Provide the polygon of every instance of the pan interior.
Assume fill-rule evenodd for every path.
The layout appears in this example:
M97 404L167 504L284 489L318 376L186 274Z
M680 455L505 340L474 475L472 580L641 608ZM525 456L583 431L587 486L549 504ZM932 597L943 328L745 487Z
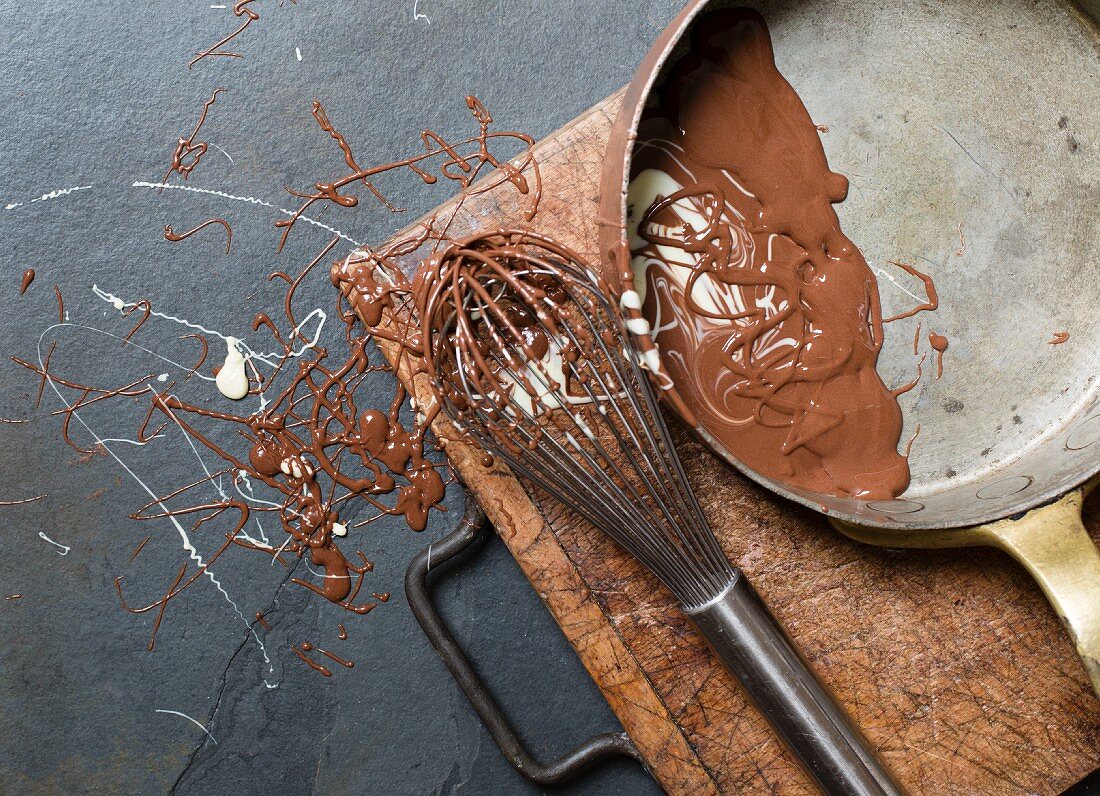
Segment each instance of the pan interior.
M889 262L910 263L933 277L941 299L939 311L889 323L878 369L888 386L904 385L916 376L915 336L920 323L919 351L928 354L922 380L900 399L905 418L902 445L917 433L910 457L912 484L899 500L865 502L797 492L755 474L748 474L798 501L860 523L918 528L967 526L1011 514L1064 492L1100 469L1100 227L1100 46L1095 23L1066 3L956 2L889 4L860 1L754 3L769 23L778 67L801 96L815 122L829 129L821 135L831 168L850 177L849 197L838 209L844 231L859 245L878 278L884 317L907 311L924 299L921 283ZM934 332L949 339L940 379L928 333ZM1050 343L1057 331L1070 334L1059 346Z

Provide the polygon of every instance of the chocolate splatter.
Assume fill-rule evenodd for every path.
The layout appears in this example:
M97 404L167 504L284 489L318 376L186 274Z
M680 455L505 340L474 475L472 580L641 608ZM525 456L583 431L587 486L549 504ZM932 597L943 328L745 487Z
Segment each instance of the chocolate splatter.
M188 65L189 70L197 63L206 58L216 56L234 58L243 58L241 54L222 50L221 48L235 39L240 35L254 22L260 18L259 13L249 7L256 0L239 0L233 7L232 12L235 16L244 20L235 30L192 58Z
M129 558L129 563L132 563L141 552L152 537L151 535L147 535L144 539L142 539L132 552Z
M23 296L35 278L35 270L32 268L27 268L23 273L20 284L19 293Z
M332 672L328 668L310 658L306 653L312 649L312 645L307 643L302 643L301 648L292 645L290 648L298 658L308 665L313 670L318 672L325 677L332 677Z
M926 292L926 301L907 311L882 320L882 325L898 320L911 317L922 311L932 312L939 308L939 298L932 277L920 271L913 265L898 261L888 261L893 265L901 268L910 274L920 279Z
M468 96L465 103L479 126L478 133L457 142L449 142L436 132L426 130L421 133L424 152L390 163L363 168L358 165L344 136L336 131L320 103L314 102L313 114L320 127L335 140L350 172L332 180L316 182L312 191L285 190L303 201L292 217L275 223L283 232L279 245L281 249L297 220L315 203L325 201L347 209L358 205L358 197L339 191L361 181L382 204L392 210L397 211L382 195L369 179L374 176L399 170L410 170L426 184L435 184L440 176L457 184L464 195L491 190L504 181L511 182L520 193L530 198L524 217L533 219L541 193L541 178L531 150L535 142L530 136L516 131L498 132L489 130L493 120L485 107L476 97ZM494 155L492 145L519 141L526 149L516 158L518 165ZM498 177L472 191L473 183L488 170L495 171ZM445 227L439 234L443 236L447 232ZM530 184L526 172L532 175Z
M210 108L215 102L219 94L226 90L222 88L216 88L212 93L209 99L204 102L198 121L189 135L177 138L177 145L172 157L172 162L162 181L166 183L173 173L178 173L186 180L197 166L208 150L209 144L204 141L194 142L205 122Z
M927 358L927 354L923 354L917 363L916 372L916 376L909 382L897 388L892 389L891 392L895 398L896 398L914 389L921 379L923 372L923 366Z
M905 448L904 455L907 459L910 455L914 444L921 431L921 425L918 423L911 438L908 441Z
M225 230L227 237L225 253L230 254L232 239L232 230L229 224L225 219L219 218L211 218L201 223L192 229L182 233L175 233L171 225L165 225L164 238L171 242L178 242L183 240L212 224L220 224Z
M346 668L354 668L354 661L343 658L321 647L314 647L315 651L340 665Z
M133 606L126 598L122 575L114 582L123 607L131 613L157 613L148 647L153 648L169 603L210 571L231 547L253 550L286 567L301 559L321 571L289 579L354 614L367 614L390 596L376 591L368 601L358 597L374 564L349 540L349 531L386 516L401 516L412 530L421 531L442 500L449 480L444 466L428 457L426 436L436 409L417 406L398 383L387 406L362 406L360 388L373 373L393 370L374 345L400 345L405 363L416 358L417 342L409 339L407 283L401 288L373 280L399 273L393 259L426 244L442 245L465 197L507 181L530 200L532 215L542 186L528 135L490 130L491 116L475 98L466 99L479 131L455 144L428 130L420 136L426 152L377 167L361 168L344 136L334 128L320 105L313 106L315 119L340 148L350 174L331 183L318 181L316 193L302 194L303 206L290 220L277 223L284 239L303 211L317 200L353 207L356 198L339 192L360 181L384 204L389 204L369 180L376 175L404 169L431 185L441 176L461 187L456 208L420 225L409 237L377 251L354 252L330 266L331 280L339 287L334 316L344 322L338 345L323 345L306 332L295 302L300 286L341 240L336 236L300 272L274 271L268 280L286 283L280 320L260 311L252 320L252 332L267 339L252 350L274 350L262 357L263 372L252 366L245 395L259 402L258 410L227 411L217 397L194 399L183 388L209 384L190 378L201 372L209 352L209 332L187 333L179 340L198 343L193 366L175 381L158 372L136 373L114 384L78 377L53 359L56 340L39 364L12 358L40 378L39 397L48 381L67 397L59 415L64 440L84 457L103 451L81 447L70 433L74 416L94 405L139 406L132 438L142 444L176 428L223 463L200 478L158 495L130 515L140 521L170 520L193 531L224 524L213 550L183 562L154 600ZM181 138L171 171L187 177L207 150L207 143L195 140L217 95L214 91L190 136ZM125 316L140 310L122 344L141 347L147 324L155 318L152 302L144 299L115 307ZM259 517L276 517L285 537L282 541L254 538L245 530ZM512 162L491 151L497 145L520 142L526 151ZM168 240L180 240L216 222L232 233L225 219L211 219L183 234L165 229ZM365 503L373 511L354 525L344 516ZM296 655L323 673L329 670L305 654L313 647L292 647ZM376 326L385 311L404 320L388 331ZM254 484L277 496L276 500L252 500ZM319 648L317 652L348 668L354 664ZM240 497L220 486L222 479L230 480ZM132 561L149 541L147 537L131 552ZM212 500L207 492L213 486L220 495ZM65 313L58 289L59 315ZM498 175L475 185L480 176Z
M935 332L930 332L928 338L930 344L937 355L937 368L936 379L942 378L943 373L943 356L949 346L949 342L948 338Z
M185 584L181 585L187 573L189 565L185 560L181 565L176 576L162 597L142 607L134 607L129 605L124 596L122 588L122 576L116 577L114 581L118 595L124 609L132 614L142 614L153 610L157 611L151 635L146 649L151 652L155 649L156 637L164 617L168 603L177 596L188 586L200 577L205 568L199 567L197 573Z

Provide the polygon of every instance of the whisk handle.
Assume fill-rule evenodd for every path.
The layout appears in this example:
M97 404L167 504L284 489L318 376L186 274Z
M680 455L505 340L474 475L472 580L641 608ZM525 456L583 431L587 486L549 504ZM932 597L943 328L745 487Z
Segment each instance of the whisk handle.
M821 683L747 579L740 575L723 593L702 607L685 611L729 671L736 677L750 698L825 793L847 796L895 795L903 793L826 687Z

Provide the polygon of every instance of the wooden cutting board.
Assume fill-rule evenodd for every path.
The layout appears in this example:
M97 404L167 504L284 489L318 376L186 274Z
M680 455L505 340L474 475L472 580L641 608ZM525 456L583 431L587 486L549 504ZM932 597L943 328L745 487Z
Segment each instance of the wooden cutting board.
M1025 572L1005 555L991 550L898 551L862 546L839 535L821 517L763 491L739 475L678 428L679 449L702 504L729 557L743 569L906 788L915 793L1054 794L1100 766L1100 706L1055 615ZM545 498L531 497L506 471L485 469L463 443L444 443L451 461L481 504L638 747L655 777L670 794L815 792L679 612L669 592L608 539ZM546 191L533 226L596 262L597 204L604 147L622 92L605 100L537 146ZM508 186L469 199L454 235L523 223L520 197ZM1100 538L1100 501L1092 501L1086 520L1095 538ZM401 264L411 275L417 262Z

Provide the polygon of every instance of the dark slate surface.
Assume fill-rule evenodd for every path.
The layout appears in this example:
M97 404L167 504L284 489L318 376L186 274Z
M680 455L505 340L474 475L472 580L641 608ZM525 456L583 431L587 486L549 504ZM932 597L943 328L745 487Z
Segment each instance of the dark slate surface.
M502 125L543 136L626 82L654 35L676 11L676 0L475 2L424 0L389 3L255 2L261 17L232 46L244 59L210 59L187 70L189 57L231 30L239 20L210 2L5 2L0 3L0 290L9 302L0 322L0 348L34 359L39 342L58 341L57 360L71 374L108 381L164 365L91 329L123 335L130 325L90 291L93 284L127 299L148 297L160 309L244 338L255 311L277 309L281 290L262 279L271 269L300 267L329 239L328 231L302 226L282 255L274 253L276 208L293 206L282 185L303 186L340 168L339 154L309 118L311 99L321 99L364 163L392 159L412 150L422 126L457 135L470 129L463 95L481 96ZM52 392L34 412L35 380L12 363L0 366L0 415L34 422L0 426L1 501L48 494L35 503L0 507L0 593L24 596L0 602L0 791L15 792L484 794L538 792L508 768L419 631L404 602L400 579L412 554L448 531L462 498L455 489L423 535L389 519L353 532L378 565L366 588L394 593L391 601L365 618L350 617L284 581L288 573L245 551L235 551L215 571L244 618L265 610L274 629L263 637L271 665L219 589L204 581L170 604L154 653L145 651L153 616L125 614L111 583L119 574L133 602L157 598L186 555L173 527L126 519L148 496L113 457L82 461L61 441ZM493 542L469 569L444 581L437 594L447 617L537 753L551 755L617 722L500 542ZM376 242L446 196L402 176L381 181L393 200L410 210L399 217L375 206L326 211L322 220L358 242ZM162 178L178 135L192 127L202 101L218 86L228 89L212 109L203 138L216 144L188 184L267 201L272 207L203 194L133 187ZM199 461L176 435L143 448L113 442L116 454L155 491L202 473ZM638 765L608 765L567 792L640 794L657 790ZM353 657L357 666L324 679L300 664L287 647L308 639ZM234 252L226 258L220 231L213 228L179 245L161 239L165 222L182 229L217 214L234 224ZM148 349L191 361L177 325L156 321L141 333ZM84 417L102 438L133 430L133 416L97 408ZM301 306L331 308L331 289L321 273L304 287ZM70 325L55 329L54 282L64 292ZM25 267L35 267L38 277L23 299L16 294ZM154 538L133 565L126 564L134 545L149 532ZM393 387L382 376L369 387L380 402ZM198 400L219 404L207 385L192 385ZM77 186L88 189L33 203L34 197ZM207 727L216 743L186 719L166 711L181 711ZM350 628L348 642L334 639L340 620ZM216 539L196 533L197 547L208 551ZM38 533L72 549L65 556Z

